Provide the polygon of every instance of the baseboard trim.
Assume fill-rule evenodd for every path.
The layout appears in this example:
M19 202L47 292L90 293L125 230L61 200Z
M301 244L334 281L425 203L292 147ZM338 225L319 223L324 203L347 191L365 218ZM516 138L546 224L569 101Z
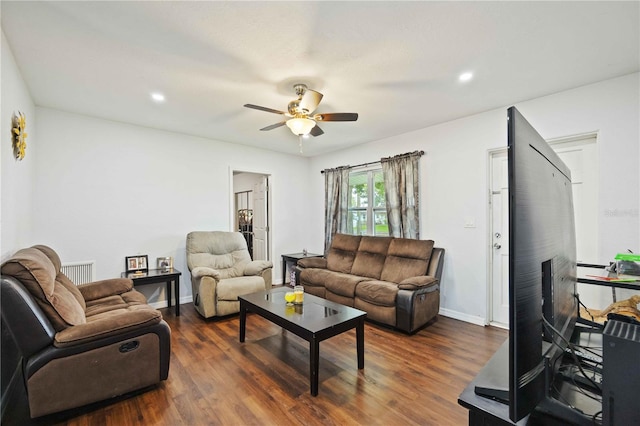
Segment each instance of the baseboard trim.
M443 308L440 308L439 313L440 315L451 318L459 320L473 324L481 326L485 326L486 324L485 319L481 317L471 315L460 312L447 309Z
M439 314L443 316L477 325L482 326L486 326L485 319L481 317L471 315L456 311L443 308L440 307ZM167 308L167 300L163 301L153 302L149 303L150 306L156 309L163 308ZM193 299L191 295L183 297L180 298L180 304L192 303Z
M166 300L162 301L154 302L147 303L152 307L156 309L165 308L167 308L168 304ZM188 296L180 297L180 304L192 303L193 299L192 294Z

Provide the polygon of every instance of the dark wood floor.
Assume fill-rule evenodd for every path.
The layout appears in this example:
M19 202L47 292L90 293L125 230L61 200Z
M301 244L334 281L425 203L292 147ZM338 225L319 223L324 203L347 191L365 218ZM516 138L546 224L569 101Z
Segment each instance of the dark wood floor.
M142 393L126 398L42 419L35 424L98 425L324 425L462 425L467 424L467 411L456 403L458 395L507 337L507 331L490 327L482 327L443 317L411 336L369 323L365 324L365 369L358 371L354 329L323 342L320 346L319 395L313 398L309 391L308 343L256 315L247 317L247 339L242 345L238 340L238 315L216 320L203 320L190 305L183 305L178 318L170 308L161 310L172 330L172 357L168 380Z

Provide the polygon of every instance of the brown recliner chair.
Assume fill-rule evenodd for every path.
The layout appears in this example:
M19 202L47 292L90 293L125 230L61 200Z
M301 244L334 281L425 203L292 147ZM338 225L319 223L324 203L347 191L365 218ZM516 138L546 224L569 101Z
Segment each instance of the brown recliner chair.
M114 397L158 383L168 377L170 354L170 329L159 312L148 305L144 296L132 288L131 280L121 278L104 280L76 286L60 271L61 265L59 257L51 248L42 245L21 250L1 265L1 318L22 356L22 370L31 418L38 417Z

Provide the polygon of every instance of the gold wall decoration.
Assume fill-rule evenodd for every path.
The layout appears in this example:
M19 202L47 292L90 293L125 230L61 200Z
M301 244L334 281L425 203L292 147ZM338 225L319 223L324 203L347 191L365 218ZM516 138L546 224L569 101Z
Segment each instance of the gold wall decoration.
M27 134L25 130L26 128L26 119L24 114L19 111L15 111L12 118L12 143L14 155L17 160L21 160L25 157L26 145L26 140Z

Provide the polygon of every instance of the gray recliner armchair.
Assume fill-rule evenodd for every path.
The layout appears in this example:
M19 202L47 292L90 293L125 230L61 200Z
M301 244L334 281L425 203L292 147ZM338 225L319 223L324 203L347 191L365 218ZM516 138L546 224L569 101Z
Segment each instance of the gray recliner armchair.
M187 263L191 276L193 302L196 310L204 317L223 316L239 312L239 305L238 296L272 288L272 262L261 260L252 261L244 237L238 232L206 231L196 231L188 234L186 244Z

